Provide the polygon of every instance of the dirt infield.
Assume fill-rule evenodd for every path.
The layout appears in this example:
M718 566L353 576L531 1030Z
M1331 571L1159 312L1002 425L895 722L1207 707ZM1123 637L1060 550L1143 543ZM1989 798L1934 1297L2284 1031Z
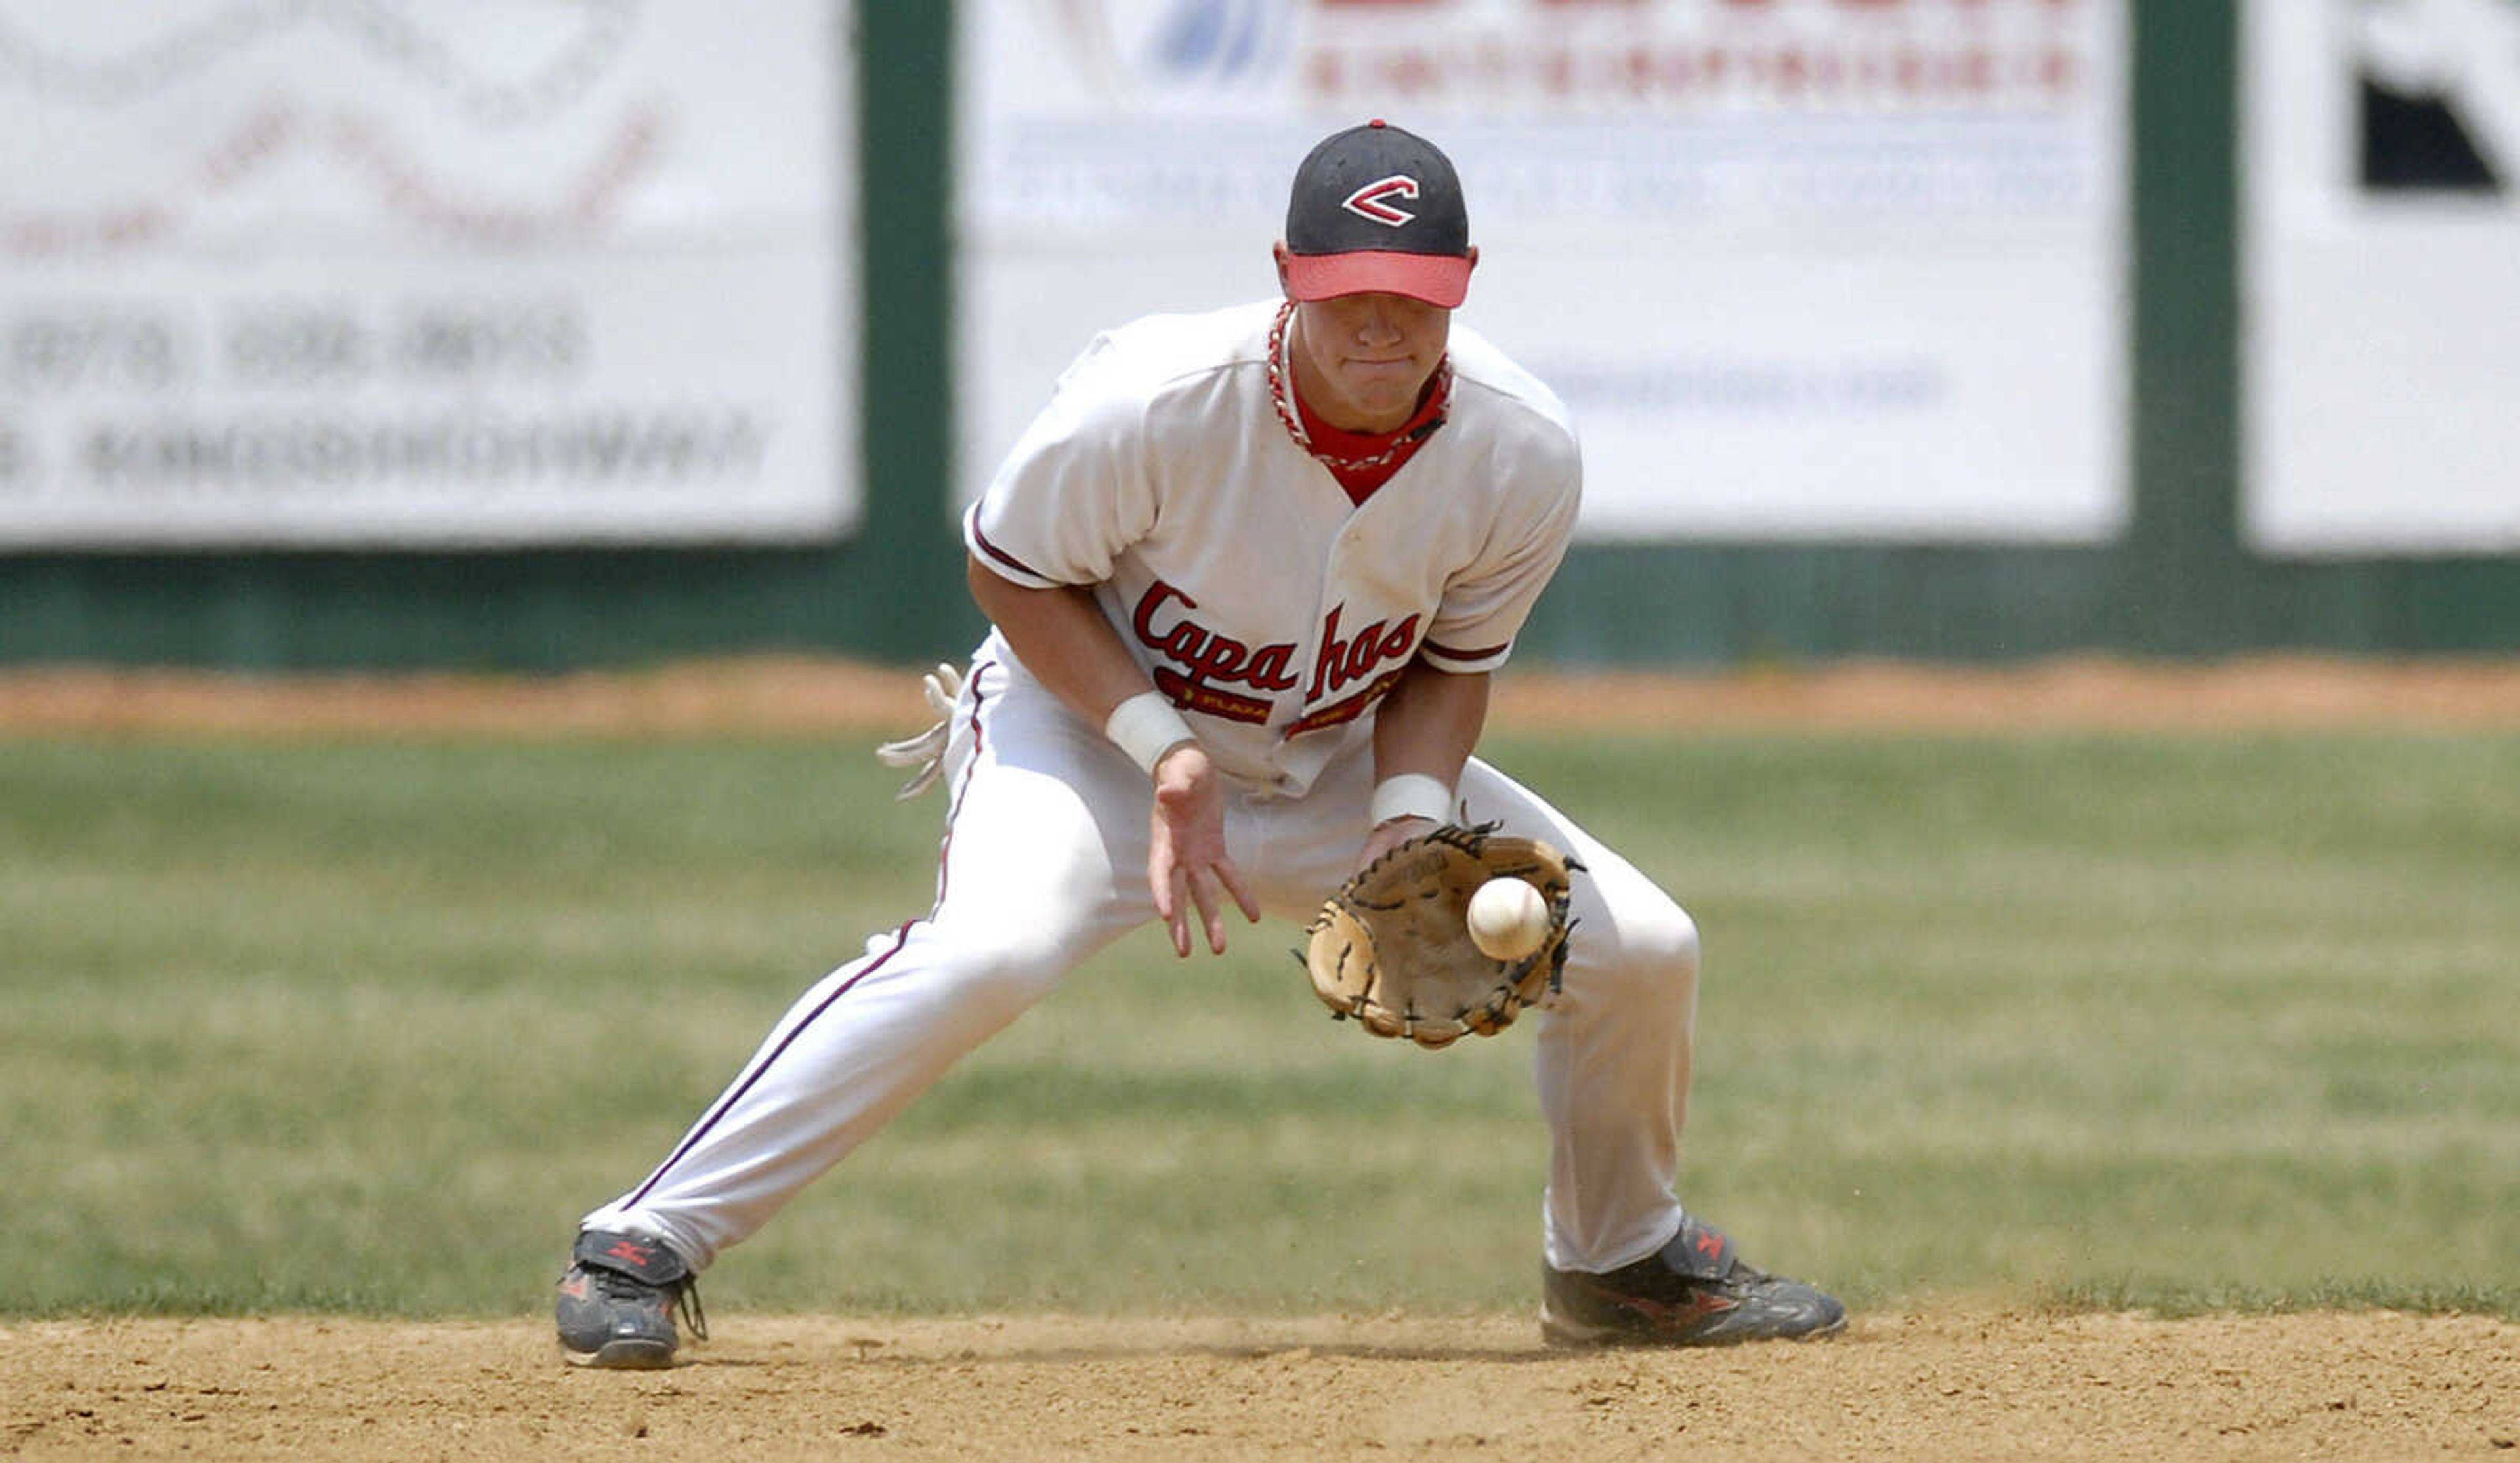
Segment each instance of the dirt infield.
M2520 729L2520 655L2504 658L2385 662L2281 656L2207 664L2070 658L1994 670L1864 662L1703 675L1552 674L1513 666L1498 677L1493 721L1500 730L1577 727L1677 731L1956 732L2337 728ZM0 672L0 732L71 734L202 732L250 735L472 734L571 735L870 732L895 735L927 720L915 672L827 660L748 657L642 671L540 677L456 675L241 677L200 672L33 668Z
M0 1455L29 1459L133 1457L291 1459L845 1458L1348 1459L1442 1456L1552 1460L1821 1456L1875 1459L2062 1458L2182 1459L2494 1457L2520 1447L2520 1327L2483 1319L2357 1314L2177 1321L1988 1313L1862 1317L1841 1340L1717 1352L1560 1353L1540 1350L1529 1318L1129 1321L1031 1318L924 1321L721 1317L719 1339L668 1374L588 1373L563 1366L542 1322L418 1324L312 1319L48 1322L0 1329Z

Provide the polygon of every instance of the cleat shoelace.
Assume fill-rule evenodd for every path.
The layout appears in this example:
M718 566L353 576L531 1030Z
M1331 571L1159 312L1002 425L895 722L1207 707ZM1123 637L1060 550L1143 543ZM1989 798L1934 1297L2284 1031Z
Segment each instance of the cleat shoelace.
M613 1270L592 1265L586 1267L600 1295L607 1301L640 1303L658 1293L664 1295L673 1312L679 1315L695 1340L706 1342L708 1334L696 1281L688 1278L666 1286L658 1286Z

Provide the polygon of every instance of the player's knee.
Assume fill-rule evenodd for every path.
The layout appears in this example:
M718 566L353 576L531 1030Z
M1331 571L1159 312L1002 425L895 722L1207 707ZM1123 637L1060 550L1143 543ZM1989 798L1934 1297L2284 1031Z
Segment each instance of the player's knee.
M1677 904L1666 901L1653 916L1642 922L1643 927L1636 942L1642 952L1642 960L1693 987L1700 964L1700 935L1694 920Z
M986 944L966 947L945 964L945 976L953 983L956 1000L1019 1012L1043 999L1066 972L1071 962L1063 946L1022 930L1009 930Z
M1615 914L1615 949L1606 961L1605 994L1615 1000L1669 1001L1690 1006L1694 1001L1700 962L1700 936L1693 919L1673 901L1658 899ZM1580 942L1587 932L1581 925L1572 934Z

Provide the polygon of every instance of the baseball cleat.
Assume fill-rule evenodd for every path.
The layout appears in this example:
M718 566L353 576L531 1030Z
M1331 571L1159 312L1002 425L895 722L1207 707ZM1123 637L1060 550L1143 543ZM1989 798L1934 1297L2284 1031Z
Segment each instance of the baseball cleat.
M679 1255L660 1242L644 1236L606 1231L586 1231L576 1238L570 1267L559 1284L556 1314L560 1344L571 1364L615 1369L654 1369L672 1366L679 1340L674 1313L679 1309L697 1340L706 1341L707 1333L693 1272Z
M1837 1334L1847 1320L1842 1304L1811 1285L1760 1271L1738 1259L1729 1235L1689 1217L1674 1239L1654 1255L1608 1273L1562 1271L1545 1265L1541 1321L1544 1340L1555 1346L1713 1346L1767 1339L1813 1339Z

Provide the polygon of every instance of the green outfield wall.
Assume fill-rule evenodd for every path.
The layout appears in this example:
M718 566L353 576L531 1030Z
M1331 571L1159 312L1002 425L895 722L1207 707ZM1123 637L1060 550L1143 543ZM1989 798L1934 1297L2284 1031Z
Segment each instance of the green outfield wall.
M1540 607L1522 644L1532 658L1562 663L1726 664L1859 656L1999 660L2083 650L2187 657L2292 648L2356 653L2478 653L2520 649L2520 557L2269 559L2246 551L2240 532L2238 13L2221 0L2138 0L2134 7L2132 524L2106 547L2031 549L1740 543L1580 548ZM948 5L863 4L854 135L864 178L862 272L865 519L845 543L806 549L476 552L0 553L0 662L164 663L246 668L469 667L545 670L758 650L804 650L917 662L958 652L981 628L961 587L962 557L948 504L952 427L950 164L953 34Z

